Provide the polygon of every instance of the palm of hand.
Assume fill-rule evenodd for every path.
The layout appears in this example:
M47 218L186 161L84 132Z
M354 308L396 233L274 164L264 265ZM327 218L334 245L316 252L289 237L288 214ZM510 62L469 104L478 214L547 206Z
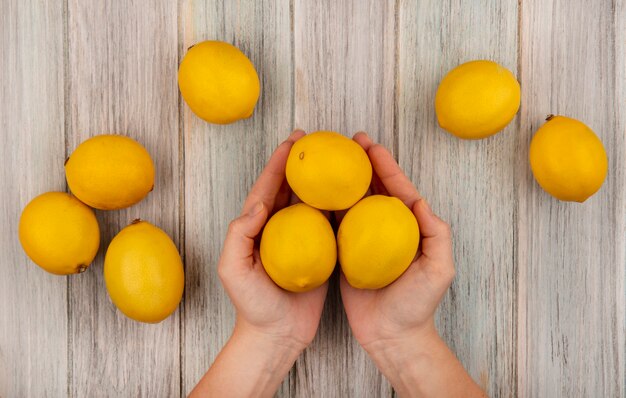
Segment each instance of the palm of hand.
M442 275L432 270L432 266L424 256L420 256L399 279L387 287L376 290L365 290L352 288L342 276L341 289L343 302L348 319L356 339L364 346L380 340L392 340L430 327L433 321L433 316L439 302L449 285L450 276Z
M435 216L409 180L403 173L391 155L384 147L374 144L365 134L359 133L354 138L367 152L374 169L374 175L371 189L372 193L396 196L400 199L412 210L418 221L422 237L417 257L401 277L387 287L376 290L364 290L351 287L343 275L341 279L341 292L345 310L351 327L356 339L365 347L375 342L397 339L412 333L418 333L434 328L434 314L439 302L450 285L454 276L450 231L449 226Z
M286 291L277 286L269 277L264 270L257 249L255 249L253 258L250 259L249 271L239 276L240 280L237 293L230 295L239 313L250 325L280 338L294 338L298 344L307 345L313 338L316 332L322 312L327 289L327 284L308 292L302 293L295 293Z

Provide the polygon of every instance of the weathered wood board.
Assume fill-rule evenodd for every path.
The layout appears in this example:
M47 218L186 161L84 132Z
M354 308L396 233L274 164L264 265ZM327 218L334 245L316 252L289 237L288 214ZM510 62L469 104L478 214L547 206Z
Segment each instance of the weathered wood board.
M238 215L244 199L274 148L295 128L335 130L349 136L362 129L389 148L434 210L452 225L457 276L437 315L439 330L471 374L493 396L626 396L626 8L624 0L598 1L481 0L470 2L419 0L410 1L186 0L157 3L69 1L64 3L0 0L0 121L2 125L0 217L2 259L0 263L0 397L43 396L187 396L231 334L235 313L218 279L216 268L228 222ZM156 161L156 188L143 202L124 211L97 212L103 234L100 252L92 267L80 276L60 277L46 274L26 258L16 237L20 211L35 195L51 190L66 190L62 160L84 139L103 132L129 135L145 145ZM186 261L186 290L180 310L158 325L141 325L124 317L109 300L102 274L103 255L111 238L137 216L154 223L173 237ZM317 338L296 364L276 395L303 397L391 397L394 391L352 337L334 276ZM490 58L509 68L522 83L522 106L516 119L499 135L480 141L460 141L438 128L433 105L437 85L446 72L463 61ZM210 125L192 114L177 92L177 66L190 45L209 38L235 43L254 62L262 82L262 95L252 118L227 126ZM582 119L602 138L609 157L608 179L598 194L583 204L559 202L543 192L533 179L527 159L531 136L550 112Z

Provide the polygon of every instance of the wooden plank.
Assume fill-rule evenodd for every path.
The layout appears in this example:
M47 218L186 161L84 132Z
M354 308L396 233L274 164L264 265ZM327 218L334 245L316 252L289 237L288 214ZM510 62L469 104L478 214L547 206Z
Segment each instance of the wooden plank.
M375 1L350 2L338 1L311 1L295 0L294 5L295 114L295 125L310 132L317 130L333 130L349 136L360 130L367 131L376 140L393 149L396 142L394 130L395 3ZM341 302L337 274L332 277L318 335L312 345L296 363L296 377L295 396L333 397L338 396L371 397L391 396L391 388L352 336Z
M126 210L98 213L102 232L102 249L90 271L70 281L70 345L72 349L70 362L71 395L76 396L125 396L174 397L180 395L180 361L179 312L156 325L143 324L129 319L116 309L108 297L102 273L103 254L112 237L134 218L142 218L160 227L178 242L179 216L179 149L177 69L178 45L177 4L169 1L157 1L148 6L141 2L90 2L71 0L68 4L68 21L69 43L68 53L69 83L69 152L90 136L106 133L116 133L131 136L143 144L154 158L156 170L155 189L142 202Z
M18 224L22 209L32 198L47 191L65 191L63 164L65 156L64 120L63 7L61 3L13 0L3 2L0 18L0 116L2 144L0 148L0 176L3 186L0 201L0 228L2 232L0 270L0 397L61 396L67 394L68 383L67 338L67 278L48 274L29 260L21 248L18 238Z
M220 283L216 269L228 223L240 213L245 197L275 147L288 136L293 127L292 98L292 62L289 1L254 1L250 0L235 2L185 0L181 6L181 35L180 56L184 55L188 47L203 40L222 40L238 46L254 63L261 81L261 97L252 118L223 126L211 125L196 117L183 102L182 107L185 153L185 240L187 279L185 302L183 392L187 395L206 371L230 336L234 323L234 310ZM278 395L290 396L290 378L283 383Z
M624 43L626 39L624 2L598 1L591 7L584 0L547 2L530 0L522 4L521 33L522 106L521 127L518 143L519 223L518 247L519 281L519 330L518 363L520 396L625 396L625 335L624 328L626 231L624 225L626 217L625 186L626 154L624 109L625 89ZM560 202L543 192L533 178L527 162L529 141L548 113L567 115L582 120L596 132L606 147L609 159L609 172L606 182L599 192L583 204Z
M479 0L468 4L451 1L400 2L398 36L399 61L398 74L398 96L399 162L437 214L451 224L457 275L439 310L437 318L438 329L473 378L492 396L510 396L516 382L515 339L516 270L514 260L514 248L516 221L515 174L517 119L496 136L478 141L460 140L438 127L434 107L434 98L439 81L452 68L464 62L476 59L492 59L517 74L517 1Z

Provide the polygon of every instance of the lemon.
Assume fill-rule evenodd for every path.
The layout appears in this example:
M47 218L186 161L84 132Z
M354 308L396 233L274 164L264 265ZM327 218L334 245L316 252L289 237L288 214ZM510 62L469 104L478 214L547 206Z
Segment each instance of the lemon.
M68 159L65 166L66 178L70 189L75 196L86 204L97 209L110 210L128 207L140 201L153 189L155 172L153 162L149 154L145 148L133 139L119 135L98 135L85 141L78 146Z
M166 233L159 228L147 222L137 220L130 225L121 230L110 243L106 253L104 265L104 275L107 289L112 300L119 310L131 319L148 323L156 323L162 321L174 312L179 304L182 297L184 286L184 273L182 261L175 244Z
M238 120L250 117L258 100L260 91L260 82L253 64L239 49L228 43L217 41L204 41L191 47L181 62L178 73L178 82L182 97L194 113L199 117L210 123L223 124L233 123Z
M602 143L592 130L580 121L565 116L550 116L545 124L537 130L530 144L529 157L531 168L535 178L542 188L556 198L561 200L583 202L600 189L606 177L608 168L608 159Z
M372 167L367 154L358 143L338 133L327 131L319 131L305 136L297 141L292 147L286 165L286 178L294 193L304 202L316 208L326 210L336 210L347 209L356 203L368 190L372 176Z
M98 223L93 211L87 206L71 195L61 192L49 192L40 195L33 199L23 210L19 224L19 239L23 248L30 259L45 270L53 274L64 275L82 272L91 264L98 250L100 239Z
M364 198L347 212L340 225L337 236L339 259L342 271L350 285L356 288L367 289L377 289L388 285L397 279L410 265L417 251L420 236L418 224L412 212L398 198L381 195L375 195Z
M460 138L467 139L478 139L488 137L502 130L514 117L520 107L520 86L514 75L507 69L494 62L485 60L478 60L462 64L451 70L442 80L436 93L435 102L435 109L439 124L443 129Z
M263 265L267 273L276 284L286 290L294 292L304 292L315 288L323 284L331 275L336 263L336 243L333 231L329 222L321 212L303 203L299 203L283 209L274 214L265 226L260 243L260 254Z

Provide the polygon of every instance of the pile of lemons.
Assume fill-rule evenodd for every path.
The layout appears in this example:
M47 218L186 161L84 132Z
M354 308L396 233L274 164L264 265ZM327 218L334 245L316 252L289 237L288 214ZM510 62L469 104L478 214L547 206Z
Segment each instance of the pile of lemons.
M347 280L353 287L375 289L389 285L404 272L415 256L420 240L419 226L411 211L399 199L381 195L365 196L372 180L372 167L365 151L355 142L335 132L321 131L304 136L293 145L286 166L286 180L302 202L277 211L267 223L261 236L260 253L266 272L280 287L295 292L307 291L324 283L332 273L338 258ZM66 178L71 193L49 192L36 197L24 208L19 225L19 237L26 254L37 264L50 273L64 275L84 272L96 256L100 243L99 225L92 209L111 210L124 208L140 202L154 188L155 166L147 150L131 138L119 135L100 135L87 140L77 147L65 163ZM184 282L183 265L175 244L165 232L145 221L137 220L116 234L105 254L104 273L107 289L114 304L130 318L145 322L159 322L174 312L182 297ZM435 99L435 110L440 127L462 139L480 139L496 134L509 124L519 109L521 94L520 86L513 74L495 62L482 60L464 63L450 71L439 84ZM227 124L252 116L259 97L260 82L252 62L236 47L220 41L206 41L192 46L182 60L177 77L182 97L196 115L210 123ZM529 154L531 169L540 187L560 200L582 202L598 191L606 178L608 162L602 142L585 124L572 118L551 115L531 140ZM324 211L347 210L335 236Z
M19 239L27 255L37 264L50 273L64 275L84 272L94 260L100 244L100 235L98 222L92 209L111 210L126 208L139 202L151 192L154 186L155 171L153 162L147 150L140 144L129 137L118 135L100 135L91 138L80 144L65 162L66 179L72 194L61 192L48 192L34 198L23 210L19 225ZM184 273L181 258L174 243L166 233L159 228L145 221L135 220L113 238L106 252L104 264L104 275L107 289L114 304L127 316L138 321L154 323L163 320L175 311L182 297L184 286Z
M334 271L338 254L343 273L350 284L358 288L377 289L390 284L406 270L415 256L419 242L419 230L417 222L411 211L397 198L381 195L373 195L362 199L367 192L372 178L372 167L367 154L358 143L335 132L321 131L309 134L295 142L290 151L286 166L286 179L293 191L303 202L284 208L273 215L264 228L260 244L260 254L263 265L268 274L276 284L289 291L300 292L311 290L323 284ZM340 224L336 240L331 224L321 210L333 211L349 209Z

